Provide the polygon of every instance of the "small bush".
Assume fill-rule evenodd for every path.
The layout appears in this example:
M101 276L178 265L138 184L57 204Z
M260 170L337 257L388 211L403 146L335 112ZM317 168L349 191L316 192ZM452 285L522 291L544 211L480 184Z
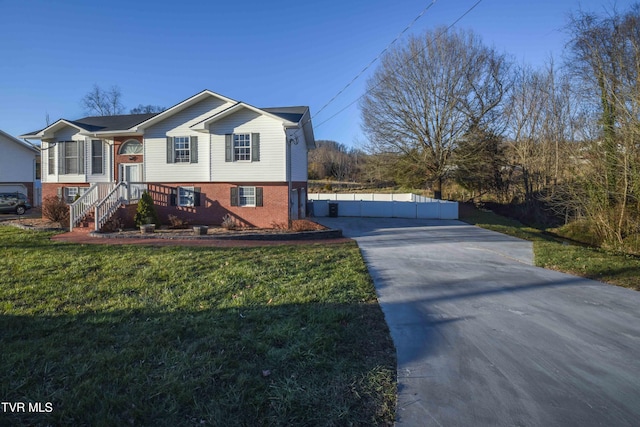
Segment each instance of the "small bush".
M122 231L124 228L124 222L122 218L115 216L114 216L105 223L102 227L101 231L104 232L111 232Z
M185 229L189 227L189 221L185 219L180 218L175 215L169 214L168 216L169 224L169 228L174 229Z
M555 231L559 236L592 246L599 247L603 244L603 240L598 236L592 224L584 220L577 220L556 229Z
M152 198L146 190L142 195L142 196L138 203L137 210L136 214L134 218L135 225L138 227L142 225L149 224L155 224L158 228L160 225L160 221Z
M61 227L69 227L69 206L61 199L56 196L49 196L44 199L42 205L42 215L51 221L59 223Z
M221 226L226 229L229 230L234 230L238 228L238 225L235 220L231 215L227 214L222 218L222 222Z

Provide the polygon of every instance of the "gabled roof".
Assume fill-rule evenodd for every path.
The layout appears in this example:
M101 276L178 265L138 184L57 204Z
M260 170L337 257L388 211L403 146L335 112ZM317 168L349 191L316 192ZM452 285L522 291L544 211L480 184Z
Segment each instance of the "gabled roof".
M277 107L261 108L261 110L265 111L282 118L290 122L299 123L303 116L308 111L308 107L304 106L296 106L292 107Z
M278 113L269 111L255 107L249 104L242 102L238 102L233 105L191 126L192 129L200 131L206 131L206 127L218 120L219 120L244 108L255 112L262 115L265 115L280 121L286 126L292 127L297 126L304 113L300 114L296 114L288 110L303 108L307 109L307 107L290 107L272 108L269 110L278 110Z
M135 128L136 131L144 129L178 112L179 112L209 96L215 97L225 102L233 103L237 103L238 101L232 99L221 95L207 89L175 105L147 120L138 124Z
M1 130L0 131L0 135L3 136L8 140L13 142L17 145L23 148L31 151L38 154L40 153L40 150L35 146L29 143L20 140Z
M259 114L268 116L280 121L287 127L298 127L309 128L305 126L309 121L303 119L309 115L309 110L306 106L258 108L246 103L237 101L208 90L204 90L160 113L107 116L90 116L75 120L61 119L43 129L38 130L21 136L23 138L31 138L38 139L47 138L46 134L50 134L65 126L72 126L80 132L98 136L115 135L119 133L130 133L143 134L145 129L195 104L208 97L214 97L233 105L191 126L193 130L205 131L208 125L243 108L251 110ZM313 137L311 132L311 141Z

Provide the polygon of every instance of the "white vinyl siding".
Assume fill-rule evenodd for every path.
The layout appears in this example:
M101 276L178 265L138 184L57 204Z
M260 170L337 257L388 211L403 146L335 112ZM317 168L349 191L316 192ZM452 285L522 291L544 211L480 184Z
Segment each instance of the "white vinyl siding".
M211 97L205 99L146 129L143 146L144 150L145 181L150 182L162 182L209 181L211 175L210 168L210 136L193 130L189 127L200 122L222 110L232 105L217 98ZM167 161L167 138L184 137L197 136L198 163L181 162L177 163Z
M270 117L264 116L247 109L243 109L210 125L211 139L211 162L212 168L211 181L218 182L230 181L239 182L261 181L270 182L284 182L286 178L286 167L285 132L281 122ZM260 140L260 161L241 161L225 162L225 135L232 134L251 134L258 133Z
M12 139L0 133L0 182L33 182L35 177L34 164L37 153L23 146L21 142Z
M287 129L287 140L290 141L291 159L291 180L300 182L303 181L307 181L308 177L308 153L305 138L302 129Z

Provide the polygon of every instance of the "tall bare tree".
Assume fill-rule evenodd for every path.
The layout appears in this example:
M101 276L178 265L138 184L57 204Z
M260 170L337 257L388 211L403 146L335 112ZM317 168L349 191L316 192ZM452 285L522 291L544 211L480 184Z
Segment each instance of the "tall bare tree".
M640 195L638 185L640 178L640 146L638 142L640 134L640 7L637 3L621 14L614 10L604 17L581 11L572 17L568 27L571 37L569 45L569 64L576 78L581 84L583 98L598 115L599 135L586 146L582 168L586 170L567 186L567 201L584 215L605 243L615 247L622 247L628 235L640 233Z
M85 95L82 99L81 102L86 114L100 116L109 116L121 114L124 112L124 107L121 101L122 95L120 90L116 85L107 90L103 89L95 83L92 90Z
M505 57L483 44L479 37L468 31L454 31L441 28L409 39L405 44L390 51L382 58L380 66L367 83L367 91L361 103L363 129L369 140L369 151L374 154L387 153L399 154L427 170L427 179L432 182L435 198L441 198L443 181L452 168L452 154L460 139L472 128L489 128L501 104L506 89L509 64Z

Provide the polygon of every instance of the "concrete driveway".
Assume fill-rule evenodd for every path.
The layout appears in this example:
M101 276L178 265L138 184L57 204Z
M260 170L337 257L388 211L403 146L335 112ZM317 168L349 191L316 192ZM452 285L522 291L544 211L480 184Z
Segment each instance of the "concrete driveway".
M398 425L413 426L640 426L640 293L633 291L535 267L530 243L455 221L409 220L386 218L321 218L320 223L343 230L344 235L357 240L370 271L397 350L398 362Z

